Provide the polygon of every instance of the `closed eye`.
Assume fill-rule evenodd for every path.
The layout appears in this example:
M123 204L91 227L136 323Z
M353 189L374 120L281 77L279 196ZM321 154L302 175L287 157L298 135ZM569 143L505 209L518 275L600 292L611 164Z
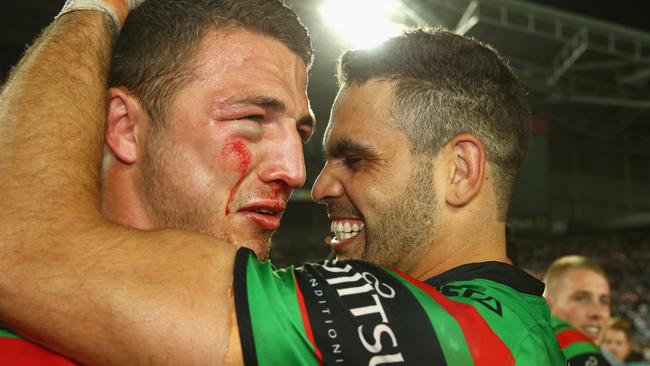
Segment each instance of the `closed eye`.
M354 167L354 166L362 161L362 158L355 156L347 156L343 158L343 160L344 164L349 167Z
M264 119L264 115L258 114L254 114L252 115L248 115L240 119L247 120L251 120L257 122L262 122Z

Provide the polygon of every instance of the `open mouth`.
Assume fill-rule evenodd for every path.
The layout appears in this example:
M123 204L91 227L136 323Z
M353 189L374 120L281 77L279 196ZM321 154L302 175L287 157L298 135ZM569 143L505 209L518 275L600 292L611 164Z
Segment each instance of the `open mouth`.
M248 207L244 207L239 210L239 213L242 214L260 227L266 230L276 230L279 228L282 214L284 211L284 205L273 203L266 203L262 204L249 205Z
M589 337L593 339L597 338L600 333L601 329L600 327L596 326L584 326L582 329L583 333Z
M269 210L260 209L256 210L254 210L252 211L259 214L266 215L276 216L280 213L278 212L271 211Z
M331 224L331 230L335 235L331 242L331 245L337 245L344 241L352 238L356 236L364 229L365 225L364 223L358 220L334 220Z

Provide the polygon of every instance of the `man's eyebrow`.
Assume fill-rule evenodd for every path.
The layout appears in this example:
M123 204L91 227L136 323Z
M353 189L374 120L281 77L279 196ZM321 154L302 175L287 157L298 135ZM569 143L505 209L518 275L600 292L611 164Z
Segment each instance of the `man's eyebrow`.
M593 295L591 291L585 290L575 290L573 294L576 295L587 295L591 296Z
M275 112L283 113L286 109L285 104L281 101L275 98L269 96L257 95L252 96L238 96L226 99L227 103L248 105L252 105L260 107L265 109L269 109Z
M376 155L376 151L371 146L362 144L347 137L336 142L328 147L324 143L323 148L323 155L326 157L330 156L335 158L350 154L356 154L368 156Z
M286 111L286 107L285 103L275 98L267 96L245 96L247 97L242 97L230 99L229 102L239 104L252 105L260 107L278 113L282 114ZM306 114L298 119L297 125L308 125L314 128L316 123L314 116L311 114Z

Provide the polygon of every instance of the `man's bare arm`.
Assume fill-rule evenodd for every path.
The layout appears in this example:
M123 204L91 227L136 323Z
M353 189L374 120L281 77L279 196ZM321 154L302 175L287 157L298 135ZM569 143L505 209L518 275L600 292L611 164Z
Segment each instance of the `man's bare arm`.
M108 62L114 34L109 17L98 12L78 11L63 16L47 29L14 71L0 98L0 280L0 321L25 336L86 364L171 364L218 364L223 358L228 337L228 308L234 249L209 237L171 230L146 233L106 223L99 213L99 170Z

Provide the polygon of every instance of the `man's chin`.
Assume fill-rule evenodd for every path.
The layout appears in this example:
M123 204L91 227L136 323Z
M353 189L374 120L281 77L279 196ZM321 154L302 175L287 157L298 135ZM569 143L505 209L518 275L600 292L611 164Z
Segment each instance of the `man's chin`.
M233 235L233 243L239 247L247 248L253 251L259 260L263 261L269 258L271 243L271 233L265 235L256 235L251 237L237 236Z
M270 249L270 241L266 241L268 242L260 242L246 243L246 244L242 246L248 248L255 252L255 254L260 261L264 261L269 259Z

